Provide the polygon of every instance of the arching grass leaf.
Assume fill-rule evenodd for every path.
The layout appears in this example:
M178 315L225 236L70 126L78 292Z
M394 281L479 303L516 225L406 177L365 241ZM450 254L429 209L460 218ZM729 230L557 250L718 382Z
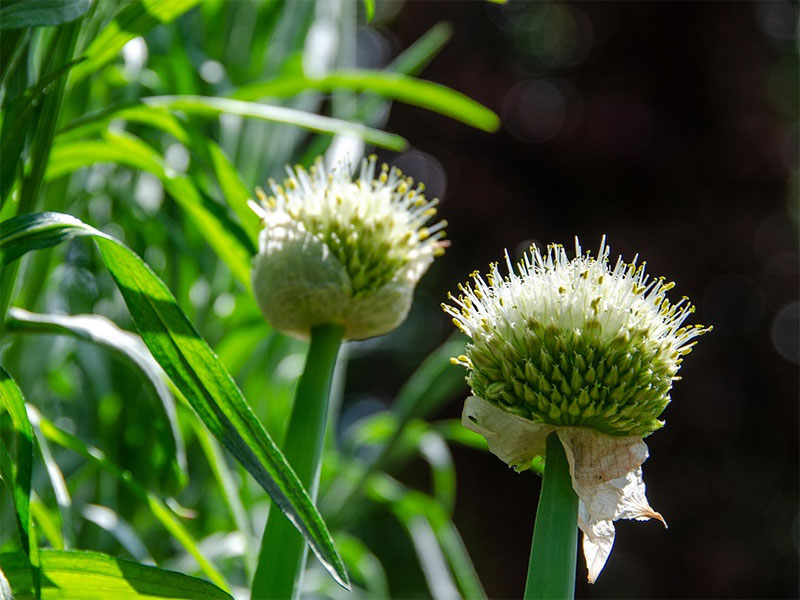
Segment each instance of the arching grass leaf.
M78 438L60 429L51 422L43 417L34 408L29 408L29 413L36 427L46 439L79 454L92 463L118 480L137 500L143 504L174 538L178 541L197 562L201 570L217 585L227 589L227 583L221 573L208 560L199 549L197 543L181 522L162 500L153 493L147 490L126 473L105 457L104 453L98 449L87 445Z
M160 96L144 98L143 102L149 106L158 108L182 111L188 114L207 115L231 114L298 126L316 132L335 134L342 133L357 136L377 146L398 151L404 150L407 145L406 140L400 136L368 127L363 125L286 107L268 105L234 99L211 97L182 95L184 96Z
M228 266L236 278L249 289L250 281L250 257L255 254L256 248L238 224L234 222L217 206L203 197L190 178L176 173L167 167L158 153L140 139L130 134L106 133L106 139L69 142L57 145L53 148L46 175L47 179L54 179L79 168L102 162L113 162L151 173L161 180L165 189L194 222L210 245Z
M92 0L36 0L38 1L4 2L0 6L0 30L15 29L27 27L48 26L57 25L75 20L85 14L91 6Z
M95 37L85 52L88 60L72 73L72 84L95 72L108 62L112 60L127 42L138 36L142 36L160 23L169 23L196 5L200 0L140 0L142 1L122 4L124 6L108 25Z
M42 550L42 600L59 599L84 600L131 600L140 598L174 600L231 600L231 596L216 586L200 579L95 552L76 551ZM3 572L17 600L32 598L28 591L30 587L30 572L26 567L24 554L1 554L0 559Z
M262 98L282 98L313 90L328 93L338 89L372 93L433 111L460 121L466 124L488 132L496 131L500 125L499 117L492 111L461 93L440 84L407 76L396 72L373 70L356 70L352 71L334 71L322 77L314 78L298 75L287 75L270 80L241 87L232 95L235 99L253 101Z
M122 243L68 215L57 213L40 213L17 217L0 224L0 267L31 250L52 246L67 240L86 235L93 238L107 267L119 288L143 340L166 373L192 406L206 426L243 465L272 498L276 505L299 530L324 566L343 586L347 586L347 575L326 526L288 462L256 418L235 383L206 342L195 330L178 306L171 292L140 258Z
M9 464L11 458L6 453L6 449L2 448L4 455L3 477L11 490L17 519L17 526L19 531L22 547L26 553L30 553L29 532L31 522L30 507L31 482L33 458L33 431L26 412L25 401L17 385L8 373L0 366L0 403L3 409L9 413L16 435L16 461L14 465Z
M166 382L164 373L139 336L121 329L105 317L97 315L58 315L36 314L17 308L11 308L5 325L7 333L69 335L98 345L110 350L130 363L141 372L155 397L159 400L164 412L171 434L163 440L174 466L175 475L185 479L187 466L183 438L178 425L174 398Z

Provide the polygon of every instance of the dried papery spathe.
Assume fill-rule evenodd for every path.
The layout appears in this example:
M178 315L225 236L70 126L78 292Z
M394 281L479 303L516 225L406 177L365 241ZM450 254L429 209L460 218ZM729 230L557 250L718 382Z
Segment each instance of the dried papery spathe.
M638 437L612 437L581 427L560 427L537 423L502 410L480 398L472 396L466 400L462 417L463 426L486 437L490 451L518 471L527 470L536 456L544 456L547 436L554 431L558 433L569 463L573 487L580 500L578 519L579 527L584 534L583 550L587 565L589 582L593 584L604 566L613 546L615 534L613 521L620 519L659 520L666 526L663 517L651 507L647 501L641 466L648 456L647 445Z

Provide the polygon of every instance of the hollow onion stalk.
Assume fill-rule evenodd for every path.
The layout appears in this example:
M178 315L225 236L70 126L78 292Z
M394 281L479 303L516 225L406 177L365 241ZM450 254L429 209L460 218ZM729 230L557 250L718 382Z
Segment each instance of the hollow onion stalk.
M299 381L282 451L315 502L318 487L322 450L332 377L344 330L340 325L323 325L311 328L310 345L304 370ZM295 598L299 593L307 552L307 548L300 535L284 515L278 510L271 510L266 525L251 590L251 599L280 599Z

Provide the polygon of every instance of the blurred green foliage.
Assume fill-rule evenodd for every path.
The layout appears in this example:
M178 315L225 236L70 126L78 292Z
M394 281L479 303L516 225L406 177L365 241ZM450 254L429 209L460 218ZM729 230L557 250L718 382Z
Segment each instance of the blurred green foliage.
M168 287L181 310L235 380L259 420L279 446L307 345L270 330L249 293L249 268L260 224L245 205L251 190L292 163L308 164L318 153L330 160L358 160L370 143L401 150L406 140L382 130L390 100L407 102L491 132L500 125L496 115L456 91L415 78L448 40L449 27L440 23L381 70L357 68L357 31L381 20L381 3L344 0L292 1L157 0L127 1L50 0L36 3L5 1L0 8L0 118L0 218L8 235L13 217L50 210L72 215L132 248ZM42 248L4 266L0 291L1 361L7 372L2 397L26 399L34 438L27 431L18 400L5 402L0 420L3 454L0 551L13 552L0 565L10 581L36 595L38 571L78 586L80 569L113 577L154 577L155 593L166 593L181 581L106 558L81 558L37 549L92 550L206 578L245 598L270 500L263 488L227 454L183 400L187 393L169 364L192 364L193 356L149 354L135 328L154 349L129 299L113 283L128 272L82 239L49 246L32 239L25 250ZM446 441L482 446L483 441L450 422L425 422L463 383L462 373L444 368L465 342L455 338L431 356L398 394L395 409L328 431L319 504L359 597L479 597L485 595L452 520L456 477ZM431 493L405 487L391 473L418 456L431 466ZM335 598L348 595L313 560L305 580L304 594ZM166 331L180 348L187 332L167 322ZM200 390L228 394L200 374ZM19 571L20 550L33 571ZM339 381L346 371L346 351L337 368ZM218 594L198 583L197 593ZM341 403L341 385L332 405Z

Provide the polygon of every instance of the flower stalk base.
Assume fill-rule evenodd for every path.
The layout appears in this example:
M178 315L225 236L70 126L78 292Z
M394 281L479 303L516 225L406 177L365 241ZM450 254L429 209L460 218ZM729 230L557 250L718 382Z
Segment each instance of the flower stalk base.
M544 478L536 516L527 579L524 596L525 600L564 600L574 598L576 570L578 529L577 525L578 511L578 497L573 489L567 457L557 433L553 432L547 437Z
M324 325L312 328L310 345L304 371L299 382L283 448L285 456L315 502L316 498L331 383L336 360L344 330L340 325ZM262 540L257 569L253 581L251 596L252 600L271 599L285 599L297 597L307 554L307 548L301 536L283 514L277 510L271 510Z

